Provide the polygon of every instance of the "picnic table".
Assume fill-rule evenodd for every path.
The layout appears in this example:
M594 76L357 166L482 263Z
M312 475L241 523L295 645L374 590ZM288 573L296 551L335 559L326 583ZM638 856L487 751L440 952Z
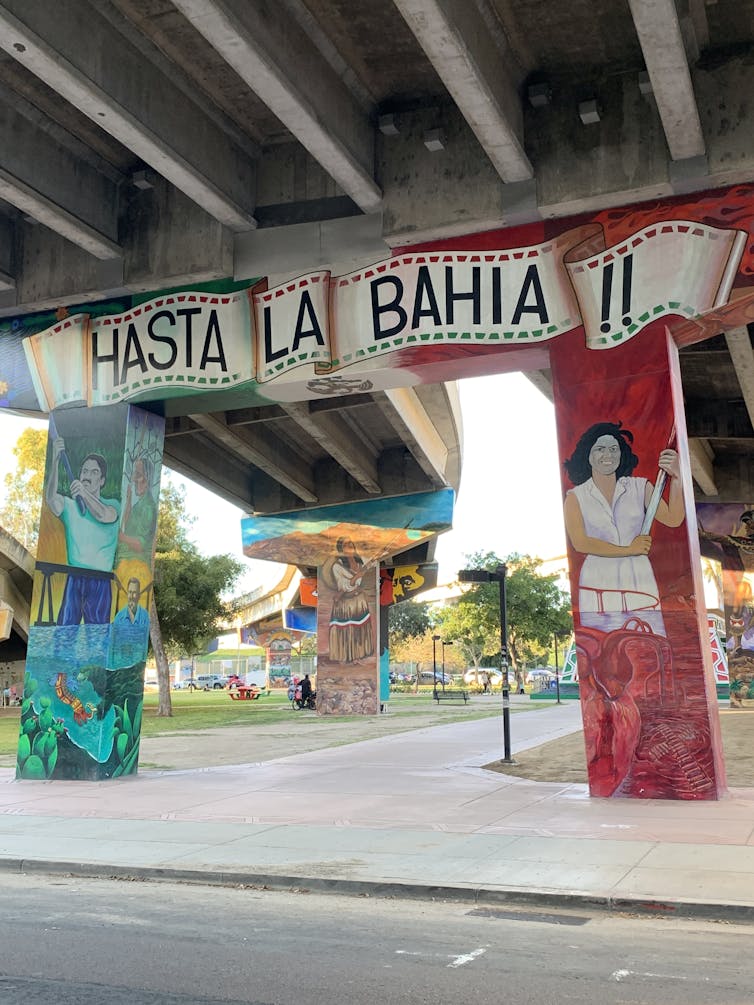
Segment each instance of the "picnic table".
M232 700L255 700L264 692L256 685L237 685L228 690L228 692Z

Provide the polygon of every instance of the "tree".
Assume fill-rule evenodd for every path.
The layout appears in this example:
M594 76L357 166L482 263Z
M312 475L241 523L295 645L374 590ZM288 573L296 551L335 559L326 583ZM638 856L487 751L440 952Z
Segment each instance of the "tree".
M431 645L429 634L434 626L434 617L429 605L414 601L405 601L389 606L388 611L388 644L390 652L409 657L410 661L416 663L417 671L414 690L418 692L419 678L419 671L426 658L427 644Z
M438 616L438 627L444 637L453 640L455 649L460 652L467 666L479 669L485 656L491 656L500 649L499 607L490 603L487 595L483 590L475 589L467 592L459 601L444 608Z
M502 560L492 552L467 555L467 567L495 571L503 560L507 568L506 585L509 656L518 686L522 685L524 663L539 650L549 651L555 635L562 637L572 630L569 599L558 587L555 575L543 576L539 571L541 559L513 554ZM498 584L494 582L474 586L454 605L447 607L440 615L439 622L444 636L452 639L477 670L485 658L500 656L500 597Z
M47 442L47 431L29 427L20 434L13 449L13 453L17 460L16 470L7 474L4 480L6 491L5 503L0 510L0 523L4 529L19 541L32 554L36 553L43 487Z
M172 716L168 670L168 658L203 650L215 633L217 620L227 619L231 613L229 603L222 598L232 589L242 569L241 563L229 555L204 557L188 539L188 528L193 522L185 510L185 492L167 479L161 491L156 542L154 577L154 602L150 614L150 635L156 663L159 691L158 716Z
M405 601L388 606L388 634L389 646L390 650L407 641L424 635L432 626L431 608L426 604L414 601Z

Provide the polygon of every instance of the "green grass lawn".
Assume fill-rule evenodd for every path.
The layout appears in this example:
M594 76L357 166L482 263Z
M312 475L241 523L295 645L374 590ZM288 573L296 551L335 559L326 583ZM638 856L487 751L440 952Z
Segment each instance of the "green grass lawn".
M285 691L270 692L253 701L232 700L227 691L171 691L173 715L169 717L157 717L158 695L156 689L146 689L141 736L150 737L221 727L267 725L295 716L302 729L327 721L309 712L300 713L293 710ZM390 718L403 720L407 729L411 728L410 719L421 719L422 726L485 718L501 714L500 701L494 700L485 704L450 704L439 706L433 701L431 688L420 688L419 693L391 693L389 705ZM20 707L0 709L0 755L14 754L17 746ZM512 712L535 711L549 703L539 702L511 707ZM371 717L349 716L336 718L340 722L368 722Z

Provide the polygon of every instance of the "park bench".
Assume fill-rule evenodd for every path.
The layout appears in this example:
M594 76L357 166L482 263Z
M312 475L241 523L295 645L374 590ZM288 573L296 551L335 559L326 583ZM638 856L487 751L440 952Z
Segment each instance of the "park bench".
M469 694L466 690L450 688L440 689L435 688L433 692L433 697L438 703L442 701L463 701L465 705L468 702Z

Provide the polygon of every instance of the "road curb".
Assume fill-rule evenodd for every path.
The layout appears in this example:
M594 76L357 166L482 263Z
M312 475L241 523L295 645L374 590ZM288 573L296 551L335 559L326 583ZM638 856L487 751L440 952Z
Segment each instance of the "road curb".
M611 896L567 891L511 889L456 885L437 885L295 876L226 870L214 871L146 866L133 867L103 863L81 863L38 859L0 858L0 871L24 874L62 875L93 879L108 879L130 881L190 883L195 885L236 887L284 892L330 894L354 897L427 901L466 902L481 907L520 906L595 910L617 914L632 914L754 923L754 904Z

